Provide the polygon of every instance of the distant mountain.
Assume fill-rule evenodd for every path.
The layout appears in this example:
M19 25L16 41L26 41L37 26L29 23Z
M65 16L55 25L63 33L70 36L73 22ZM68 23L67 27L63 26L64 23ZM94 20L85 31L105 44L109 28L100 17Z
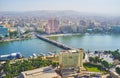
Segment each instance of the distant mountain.
M84 13L70 10L64 10L60 11L54 10L42 10L38 11L30 11L22 12L18 12L12 11L14 12L8 11L0 12L0 15L8 15L17 16L15 15L24 16L73 16L86 15L93 15L95 14Z
M24 16L22 17L27 16L38 16L51 17L55 17L64 16L62 17L67 16L82 16L80 17L89 16L91 17L91 16L95 18L99 18L100 19L102 15L102 17L106 17L109 18L107 17L111 18L111 16L98 14L91 13L87 13L81 12L70 10L39 10L37 11L28 11L22 12L8 11L0 12L0 16ZM116 17L119 18L120 18L120 17Z

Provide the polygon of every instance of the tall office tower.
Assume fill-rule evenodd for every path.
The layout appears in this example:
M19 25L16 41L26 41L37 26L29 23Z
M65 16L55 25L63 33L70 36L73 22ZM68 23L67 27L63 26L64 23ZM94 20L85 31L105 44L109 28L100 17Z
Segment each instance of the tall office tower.
M20 26L17 26L17 33L18 33L17 35L20 39L21 35Z
M60 32L59 27L59 21L55 19L52 19L48 20L48 23L46 27L46 33L48 34L52 34L59 33Z

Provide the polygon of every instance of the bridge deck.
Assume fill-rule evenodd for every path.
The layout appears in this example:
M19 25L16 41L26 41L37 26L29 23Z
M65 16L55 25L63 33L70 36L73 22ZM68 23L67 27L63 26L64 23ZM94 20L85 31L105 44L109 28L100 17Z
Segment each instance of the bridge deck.
M41 39L55 45L56 46L60 47L61 48L66 50L70 50L74 48L70 47L68 47L68 46L62 43L52 40L51 40L48 38L41 36L37 34L36 36L40 39Z

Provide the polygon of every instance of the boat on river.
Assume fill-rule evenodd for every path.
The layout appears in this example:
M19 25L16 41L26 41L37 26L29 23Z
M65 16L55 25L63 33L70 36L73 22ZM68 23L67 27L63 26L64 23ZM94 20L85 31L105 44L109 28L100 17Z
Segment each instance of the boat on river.
M0 61L10 60L15 59L19 59L23 57L21 53L20 52L17 52L13 53L4 55L0 55Z

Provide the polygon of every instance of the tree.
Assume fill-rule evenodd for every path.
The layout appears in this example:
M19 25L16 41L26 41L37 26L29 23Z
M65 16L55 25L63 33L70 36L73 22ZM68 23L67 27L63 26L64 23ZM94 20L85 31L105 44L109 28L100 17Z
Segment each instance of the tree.
M55 66L58 64L56 63L52 63L52 61L51 60L43 59L40 57L36 58L31 58L30 60L30 58L26 60L18 61L14 63L11 64L9 60L8 59L4 65L3 66L5 67L2 67L4 70L6 74L6 77L4 78L12 78L19 75L21 72L29 70L33 70L33 69L45 66L48 66L53 64Z
M9 73L4 77L7 78L13 78L13 75Z
M100 58L96 56L97 57L89 57L89 61L95 63L101 63L102 59L100 59Z
M110 66L108 62L104 60L104 61L101 62L102 65L107 68L110 68Z
M0 36L0 40L2 40L2 38L4 37Z
M5 37L10 37L7 35L5 35Z
M114 59L118 59L120 62L120 54L118 50L117 50L113 52L112 53L112 54L114 58Z
M10 72L10 60L7 60L5 66L5 70L6 72Z
M96 63L100 62L100 58L96 56L94 59L94 63Z
M18 32L16 31L12 32L9 32L10 38L17 36Z
M89 61L92 62L93 62L94 58L93 57L89 57Z
M119 75L120 73L120 67L116 67L116 71Z
M59 64L60 63L54 62L52 64L53 67L57 67Z

